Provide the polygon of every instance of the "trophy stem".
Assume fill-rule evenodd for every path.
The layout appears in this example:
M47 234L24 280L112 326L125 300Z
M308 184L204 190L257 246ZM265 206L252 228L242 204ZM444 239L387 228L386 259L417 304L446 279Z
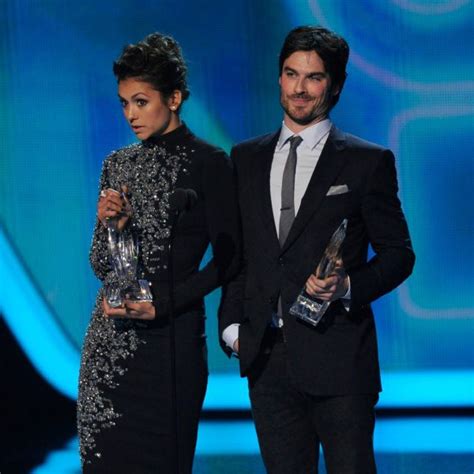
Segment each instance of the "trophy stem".
M290 314L316 327L329 307L331 303L330 301L322 301L315 298L306 293L304 287L290 309ZM315 274L322 279L326 278L333 273L341 257L342 251L342 244L345 239L348 221L347 218L343 220L332 236L320 262L316 269Z
M138 244L134 235L130 232L118 229L117 224L118 222L116 218L107 220L107 233L109 256L113 271L113 281L106 285L105 291L107 300L111 307L117 307L122 305L124 300L127 299L138 302L149 302L153 301L150 285L148 281L139 279L137 272L139 252Z

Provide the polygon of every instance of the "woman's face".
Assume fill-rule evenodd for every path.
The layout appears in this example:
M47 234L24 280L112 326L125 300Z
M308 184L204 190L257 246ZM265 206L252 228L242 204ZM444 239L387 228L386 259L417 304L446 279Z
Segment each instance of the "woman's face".
M133 78L129 78L119 82L118 87L118 95L123 108L124 115L139 140L145 140L154 135L161 135L172 131L180 125L180 120L177 111L181 102L181 92L175 91L168 100L164 100L161 93L155 89L149 82L144 82L138 79Z

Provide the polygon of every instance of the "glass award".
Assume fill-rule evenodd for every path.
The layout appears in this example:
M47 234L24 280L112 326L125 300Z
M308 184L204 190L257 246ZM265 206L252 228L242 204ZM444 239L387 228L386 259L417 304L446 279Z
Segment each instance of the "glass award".
M105 286L105 294L107 302L110 306L115 308L121 306L124 300L130 300L136 302L153 302L149 281L137 278L137 271L139 250L137 241L131 232L118 229L118 218L109 218L106 223L107 231L107 243L110 261L113 269L113 274L111 278Z
M289 313L314 326L317 326L321 319L323 317L331 303L330 301L323 301L309 295L303 287L303 289L290 309ZM346 235L348 219L344 219L333 234L315 271L315 275L320 279L326 278L334 272L338 261L341 257L341 247Z

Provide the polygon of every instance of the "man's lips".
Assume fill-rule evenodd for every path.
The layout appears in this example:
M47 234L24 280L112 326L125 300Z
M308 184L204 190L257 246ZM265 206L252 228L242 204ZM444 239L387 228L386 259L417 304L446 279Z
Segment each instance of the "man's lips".
M138 131L143 128L143 126L137 125L133 125L132 128L132 130L136 132L137 131Z
M305 105L313 99L309 97L296 97L292 96L294 97L290 97L290 99L294 104L299 105Z

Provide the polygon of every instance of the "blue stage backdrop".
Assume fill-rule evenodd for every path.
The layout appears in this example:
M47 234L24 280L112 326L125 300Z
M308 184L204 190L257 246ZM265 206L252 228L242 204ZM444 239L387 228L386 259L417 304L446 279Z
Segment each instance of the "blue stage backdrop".
M473 252L472 143L474 119L474 2L467 0L367 0L352 2L339 0L209 1L131 0L66 2L62 0L1 0L0 5L0 156L0 245L1 313L40 372L61 391L74 397L79 351L98 286L88 263L88 249L95 216L98 177L103 159L110 151L135 141L121 113L111 66L125 44L137 41L154 30L172 34L181 44L188 62L192 94L183 111L184 120L198 135L229 150L237 141L278 128L282 117L278 99L277 55L284 36L292 27L302 24L321 24L342 33L352 46L347 84L332 118L341 128L392 148L396 154L401 196L418 258L414 274L403 286L375 304L382 366L387 391L393 395L386 405L465 405L473 403ZM228 361L217 346L216 309L219 299L218 290L207 298L210 369L213 376L207 406L231 407L240 405L220 383L235 383L241 393L235 361Z

